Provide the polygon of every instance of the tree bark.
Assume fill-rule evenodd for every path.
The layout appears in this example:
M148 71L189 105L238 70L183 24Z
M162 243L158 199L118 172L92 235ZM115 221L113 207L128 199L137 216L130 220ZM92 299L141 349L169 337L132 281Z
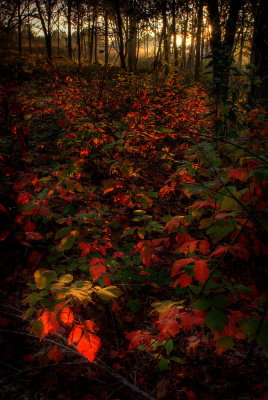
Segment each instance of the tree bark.
M253 7L255 4L255 9L254 28L252 48L251 55L251 63L255 65L256 68L255 75L259 76L261 83L258 87L255 83L251 85L251 96L255 99L256 103L261 105L265 107L266 111L268 111L268 101L267 97L268 89L268 22L268 5L266 0L259 0L257 3L253 2Z
M172 27L173 39L174 57L174 63L175 69L177 72L179 62L178 61L178 52L177 41L176 22L176 0L173 0L172 3Z
M241 0L231 0L230 5L229 14L225 29L225 36L222 43L222 36L220 22L220 16L218 4L218 0L208 0L208 7L210 22L212 27L211 40L211 46L213 65L213 82L215 86L215 91L219 101L222 101L227 98L228 92L228 88L229 74L232 61L232 51L234 42L239 11L241 6Z
M21 9L21 0L17 0L18 14L18 46L19 54L21 57L22 53L22 26Z
M129 18L129 27L128 48L128 68L130 72L134 72L136 67L136 62L137 42L137 25L136 16L132 13Z
M189 12L187 7L186 18L186 19L184 22L182 36L182 55L181 70L185 70L186 66L186 46L187 32L188 22Z
M118 32L119 50L119 54L121 66L125 71L126 69L126 63L124 54L124 50L123 31L123 24L120 9L119 2L118 0L114 0L114 4L117 21Z
M197 82L200 78L200 74L201 56L201 35L203 16L203 0L200 0L200 2L198 12L197 32L196 46L195 65L195 79Z
M109 42L108 33L109 35L108 28L108 13L109 12L105 11L105 17L104 15L105 25L105 69L108 65L109 51Z
M167 75L168 75L169 71L169 41L167 29L168 28L167 15L167 4L166 0L164 0L163 3L162 12L163 26L163 30L164 50L164 74Z
M70 61L72 58L72 29L71 24L72 6L72 0L68 0L67 5L67 33L68 39L67 37L68 45L68 57Z

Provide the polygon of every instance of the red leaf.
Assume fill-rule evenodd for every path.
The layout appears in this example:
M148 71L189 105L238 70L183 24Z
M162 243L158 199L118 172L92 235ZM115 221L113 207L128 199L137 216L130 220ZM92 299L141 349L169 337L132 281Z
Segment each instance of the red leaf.
M5 230L1 232L0 233L0 241L4 241L10 233L10 232L9 230Z
M93 281L99 278L104 272L105 275L106 271L106 266L104 265L105 261L104 259L93 258L89 264L89 265L93 265L90 267L90 271L92 275L93 279Z
M129 350L136 348L139 346L144 345L142 346L148 347L151 341L152 337L150 332L141 332L139 329L138 331L130 332L125 332L125 335L128 340L130 340L129 346Z
M25 225L25 231L26 233L33 232L34 232L36 228L35 224L30 221L30 219L28 219Z
M97 336L90 333L88 333L83 335L79 342L77 346L77 349L79 352L81 354L91 362L93 362L96 356L101 345L101 339Z
M79 246L81 250L82 248L81 257L85 257L86 255L90 253L91 249L91 245L88 243L80 243Z
M181 269L191 263L195 261L195 259L193 258L190 258L186 259L181 259L174 262L172 270L171 277L173 277L181 273Z
M176 319L176 313L175 315L173 314L178 312L176 310L172 310L166 313L160 313L159 315L159 319L157 323L159 327L160 333L158 337L161 341L168 338L172 337L179 333L180 329L178 322Z
M242 168L238 168L230 171L228 175L229 178L237 179L243 182L246 182L247 180L246 175L247 177L248 172L247 169Z
M227 250L228 252L229 247L227 246L218 246L215 251L211 253L211 256L215 256L217 258L221 257Z
M7 213L7 211L3 205L1 203L0 206L0 210L6 213Z
M210 246L210 245L208 240L202 240L199 242L199 246L200 252L204 255L206 255L209 250Z
M20 192L17 198L17 204L24 204L28 203L31 197L31 194L27 192Z
M110 278L106 275L104 275L103 280L105 286L111 286L111 282Z
M203 317L199 315L193 315L188 312L183 312L179 314L179 317L181 321L180 326L187 331L193 326L199 326L204 324L204 315ZM195 312L194 314L196 314Z
M41 322L42 320L41 339L42 339L48 335L48 334L52 334L53 335L60 327L56 317L56 313L54 310L53 312L49 311L45 311L40 318Z
M113 312L117 312L121 311L122 308L120 307L118 303L114 300L113 299L113 303L112 308Z
M83 327L80 325L75 325L69 335L68 341L68 345L78 343L78 342L80 339L83 332Z
M74 316L72 311L67 307L65 307L61 310L60 315L60 320L65 324L69 326L72 326L74 321Z
M85 320L84 323L85 330L86 329L93 333L97 333L99 331L99 327L94 322L90 320Z
M192 277L187 274L188 273L183 273L178 280L177 280L181 287L182 288L186 287L190 285L192 281Z
M38 240L43 239L43 236L40 234L36 232L28 232L26 236L27 240Z
M56 363L59 363L62 359L63 356L61 351L60 351L56 345L47 353L48 358Z
M194 277L195 279L203 284L205 283L208 277L210 272L208 268L207 267L207 261L203 260L197 260L199 261L195 261L195 265L194 270L195 275Z

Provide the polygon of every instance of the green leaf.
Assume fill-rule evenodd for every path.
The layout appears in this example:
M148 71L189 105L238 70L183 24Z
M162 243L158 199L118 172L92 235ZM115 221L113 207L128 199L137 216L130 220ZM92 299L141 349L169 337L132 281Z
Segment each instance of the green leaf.
M166 345L166 349L169 355L173 350L174 348L174 344L172 339L169 339Z
M235 230L235 225L233 224L229 221L221 219L222 220L216 220L213 225L209 227L206 231L206 232L214 243L216 243L221 240L227 236L232 232Z
M221 210L224 211L230 211L237 210L240 208L240 204L233 198L232 198L229 196L225 196L221 204ZM239 194L240 193L236 192L232 194L234 194L236 198L239 198Z
M47 287L50 283L54 281L54 282L57 281L57 276L56 272L52 270L47 270L39 269L35 271L34 276L37 288L40 290L41 290Z
M72 228L71 224L70 226L64 227L58 230L55 235L55 240L60 239L68 235L70 232Z
M107 302L105 301L109 301L114 298L121 296L123 293L119 288L115 286L111 286L103 288L97 286L93 289L95 289L96 293L101 300Z
M203 311L207 310L209 308L211 304L209 300L205 298L201 298L199 299L198 299L192 303L192 307L195 309Z
M212 302L213 306L215 306L219 308L224 309L228 307L231 303L231 302L227 297L220 295L213 297Z
M126 228L123 232L121 236L121 238L124 238L126 236L132 235L135 231L136 228Z
M159 368L161 371L167 368L168 364L169 364L169 360L167 359L164 359L160 360L158 364Z
M220 334L221 333L228 322L228 318L226 314L222 311L218 309L214 308L213 308L208 312L205 322L208 328L215 330Z
M170 360L178 363L179 364L184 364L184 363L180 358L176 356L172 356L170 359Z
M58 251L64 251L69 250L73 247L74 243L74 240L69 237L66 237L62 239L60 244L58 248Z
M180 304L184 302L182 301L176 302L169 300L165 300L161 302L156 302L152 303L152 307L157 311L160 313L165 313L169 311L170 311L171 308L175 307L179 308L183 308Z

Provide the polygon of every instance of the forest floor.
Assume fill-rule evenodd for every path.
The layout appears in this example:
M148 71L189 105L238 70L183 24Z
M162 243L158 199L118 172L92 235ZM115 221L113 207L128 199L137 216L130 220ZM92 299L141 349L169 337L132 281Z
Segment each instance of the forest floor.
M247 149L241 139L235 153L230 147L217 146L212 135L214 124L207 91L184 77L172 76L169 80L158 74L128 74L115 70L91 69L77 70L66 63L56 67L28 59L18 64L2 60L0 119L1 128L0 159L2 171L0 187L1 251L0 325L1 357L1 399L75 400L174 399L187 400L256 400L267 399L267 326L265 298L267 272L266 223L267 210L265 163L267 127L260 109L244 117L246 122L241 135L247 135ZM66 341L75 323L91 338L100 338L101 346L89 353L68 347ZM45 322L42 315L62 303L73 318ZM88 334L85 321L91 324ZM66 282L60 286L61 276Z

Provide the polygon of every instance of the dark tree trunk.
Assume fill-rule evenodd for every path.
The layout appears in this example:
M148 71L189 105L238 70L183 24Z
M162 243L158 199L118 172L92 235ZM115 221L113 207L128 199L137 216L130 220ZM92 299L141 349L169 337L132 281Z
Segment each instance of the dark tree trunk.
M181 70L185 70L186 66L186 45L187 33L188 21L189 13L187 8L186 19L183 24L182 41L182 55Z
M164 0L163 3L162 13L163 25L163 30L164 50L164 74L167 75L168 75L169 71L169 45L168 28L167 23L168 25L167 18L167 4L166 0Z
M208 7L210 22L212 27L211 40L211 48L213 64L213 82L215 86L215 92L219 101L222 101L227 98L228 90L229 73L232 61L232 52L236 30L236 26L241 5L241 0L231 0L228 19L226 24L224 41L222 43L220 20L220 16L218 4L218 0L208 0Z
M22 53L22 23L20 3L22 1L18 0L17 2L18 12L18 48L19 54L21 57Z
M203 0L200 0L200 2L198 12L197 32L196 47L195 66L195 80L199 80L200 79L200 75L201 55L201 35L203 16Z
M105 67L109 66L108 65L109 51L108 45L109 47L108 40L108 14L106 10L105 12Z
M94 37L95 41L94 39L95 44L94 51L95 49L94 53L96 54L94 56L96 65L98 61L98 20L96 15L96 20L94 33Z
M68 57L71 61L72 57L72 30L71 23L72 5L72 0L68 0L67 9L67 28L68 34L67 32L68 38L67 37L68 42Z
M114 0L114 4L117 21L118 31L119 50L119 54L121 66L125 71L126 69L126 64L124 52L124 48L123 31L123 24L121 15L120 8L118 0Z
M80 3L78 0L77 7L77 40L78 58L78 63L80 66L81 62L81 47L80 30Z
M177 70L178 66L178 52L177 41L176 22L176 0L173 0L172 3L172 26L173 38L174 56L174 62L175 70Z
M268 101L267 97L268 89L268 22L268 5L266 0L259 0L255 5L255 9L254 28L252 49L251 56L251 63L255 65L256 69L255 74L260 77L261 81L261 85L252 84L251 89L251 95L258 105L259 102L263 106L268 110ZM251 105L253 105L253 101L251 101Z
M136 63L137 43L137 25L136 16L134 15L130 15L129 20L129 27L128 48L128 68L130 72L134 72L136 67Z

